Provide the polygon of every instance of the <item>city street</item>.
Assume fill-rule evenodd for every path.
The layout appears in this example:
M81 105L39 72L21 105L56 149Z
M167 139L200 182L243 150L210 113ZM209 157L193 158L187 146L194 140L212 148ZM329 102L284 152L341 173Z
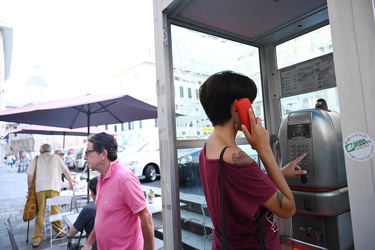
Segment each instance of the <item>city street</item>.
M27 187L26 175L24 172L18 173L16 168L9 172L7 166L1 164L0 170L0 174L2 181L2 187L0 191L0 249L9 250L11 247L10 240L4 222L7 217L10 217L17 243L20 250L32 249L31 240L34 230L34 220L30 222L30 226L29 243L26 242L27 234L27 223L22 220L24 205L26 201ZM39 249L43 249L51 245L47 239L41 242ZM60 249L66 249L66 244L65 246ZM63 239L60 243L64 243Z
M32 249L31 240L34 230L34 221L30 221L29 243L26 242L27 234L27 223L23 222L22 217L24 205L26 200L27 188L26 174L24 172L18 173L16 168L9 172L7 166L1 165L0 170L0 174L2 181L2 188L0 188L0 249L4 249L6 250L11 249L11 246L8 234L3 221L8 217L10 217L17 243L20 250ZM201 186L184 186L180 188L180 192L187 194L194 194L201 195L203 194ZM149 182L141 181L144 190L148 190L150 188L154 188L160 192L160 179L150 183ZM49 247L48 236L41 244L38 249L43 249ZM54 244L61 243L66 243L66 239L59 242L55 242ZM61 249L66 249L66 245L62 245Z

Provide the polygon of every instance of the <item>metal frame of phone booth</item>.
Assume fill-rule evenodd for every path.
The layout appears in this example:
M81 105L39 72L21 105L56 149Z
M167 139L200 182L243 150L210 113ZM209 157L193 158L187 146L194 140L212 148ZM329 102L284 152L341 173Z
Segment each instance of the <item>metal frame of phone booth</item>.
M162 173L163 221L164 228L163 235L165 249L182 249L179 202L176 150L180 148L202 145L199 141L176 141L172 51L170 40L172 23L183 27L205 32L243 43L259 46L262 75L265 117L267 127L274 142L280 119L280 80L276 65L275 45L330 23L334 50L333 52L339 97L343 138L357 131L367 133L370 137L375 138L375 117L371 110L375 105L373 77L372 73L375 66L375 51L372 46L375 42L375 32L371 32L375 29L373 1L329 0L317 12L302 16L296 22L291 22L277 30L271 30L261 38L255 41L251 41L231 30L221 30L216 27L185 18L184 11L194 11L194 4L200 3L209 9L208 1L186 0L154 0L154 18L156 62L156 86L158 101L158 118L161 161L163 166ZM375 245L375 239L372 235L372 226L375 222L375 218L371 215L375 208L375 189L374 158L359 163L345 155L346 170L348 179L349 197L354 240L354 244L357 249L366 249L370 246ZM238 1L230 1L232 8L241 8L240 4L246 3ZM270 4L287 4L295 1L271 1ZM214 2L217 8L229 2L219 0ZM220 25L231 19L221 18ZM254 1L250 4L266 3L264 1ZM198 9L194 12L198 15L203 9ZM301 26L292 26L301 21ZM281 230L289 231L281 225ZM267 15L266 10L261 15ZM263 24L257 23L258 27Z

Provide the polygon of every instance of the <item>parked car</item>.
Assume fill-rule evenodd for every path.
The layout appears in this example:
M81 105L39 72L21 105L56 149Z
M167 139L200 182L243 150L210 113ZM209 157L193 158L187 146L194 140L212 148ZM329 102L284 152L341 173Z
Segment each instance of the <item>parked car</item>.
M71 147L73 148L69 148L65 149L65 162L69 169L74 169L75 167L75 158L77 153L82 149L84 150L84 148L82 147Z
M79 171L83 169L85 164L85 160L84 158L85 154L85 150L84 148L80 148L78 152L76 154L74 160L74 164L75 168Z
M201 150L201 148L197 149L182 149L178 150L178 169L180 185L192 185L196 186L201 184L200 178L199 167L199 157Z
M159 140L153 140L151 141L144 141L142 145L138 145L138 150L134 150L135 152L123 156L119 158L120 162L125 166L129 168L140 180L144 179L149 182L155 181L160 174L160 159ZM199 174L199 154L201 149L183 149L178 151L178 164L179 178L181 184L195 184L200 181Z
M120 159L128 155L139 152L144 146L148 144L150 140L140 139L135 143L130 146L129 146L125 148L126 149L118 150L118 158Z
M118 150L118 155L117 153L118 158L120 161L121 163L121 159L127 156L140 151L147 143L148 145L148 141L142 140L139 141L131 146L126 148L125 150ZM83 169L81 174L80 177L81 181L83 179L87 179L88 170L87 163L88 162L84 161ZM99 176L99 172L98 172L95 170L90 170L90 179L95 178L93 177ZM84 155L85 149L81 152L83 152L83 157Z
M155 181L160 174L160 163L159 144L159 140L153 140L149 141L143 141L137 145L138 149L134 148L131 149L132 153L127 152L128 149L125 149L124 154L119 157L120 163L127 167L140 179L144 179L149 182Z

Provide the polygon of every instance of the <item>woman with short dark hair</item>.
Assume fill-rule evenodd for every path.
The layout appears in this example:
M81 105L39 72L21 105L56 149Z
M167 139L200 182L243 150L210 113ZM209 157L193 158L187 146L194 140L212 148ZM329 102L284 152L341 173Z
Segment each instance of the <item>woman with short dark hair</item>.
M209 212L215 229L212 249L238 249L260 249L261 242L258 228L257 217L260 219L265 248L274 250L281 248L274 214L285 219L294 215L296 209L293 195L286 182L284 177L294 177L307 173L297 165L306 155L301 156L280 170L276 162L269 144L269 135L267 130L263 128L260 119L255 117L252 111L248 109L251 127L251 134L241 122L234 103L241 98L248 98L251 103L255 100L257 93L255 82L246 76L230 71L223 71L213 75L204 82L200 88L199 97L203 107L214 128L212 133L207 140L201 152L199 161L201 178ZM268 175L263 172L256 162L236 145L236 135L239 130L243 131L251 147L256 150L267 171ZM220 170L220 156L223 151L223 173L225 223L226 235L222 235L223 224L222 217Z

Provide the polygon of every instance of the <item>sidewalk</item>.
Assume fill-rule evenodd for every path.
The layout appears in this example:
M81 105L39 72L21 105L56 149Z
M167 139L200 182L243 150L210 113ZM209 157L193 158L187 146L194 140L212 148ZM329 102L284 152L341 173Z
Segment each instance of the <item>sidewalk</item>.
M38 248L33 248L31 243L34 230L34 220L30 222L29 242L26 244L27 232L27 223L23 221L23 209L26 201L27 189L26 173L18 173L16 168L9 172L7 171L8 167L1 164L0 171L1 184L0 193L0 249L5 250L12 250L11 245L7 230L4 224L4 220L8 217L11 217L11 221L18 246L20 250L39 249L49 248L50 244L48 234L45 240L43 240ZM54 245L65 243L67 240L62 240L54 243ZM61 249L66 249L66 245L62 245Z

